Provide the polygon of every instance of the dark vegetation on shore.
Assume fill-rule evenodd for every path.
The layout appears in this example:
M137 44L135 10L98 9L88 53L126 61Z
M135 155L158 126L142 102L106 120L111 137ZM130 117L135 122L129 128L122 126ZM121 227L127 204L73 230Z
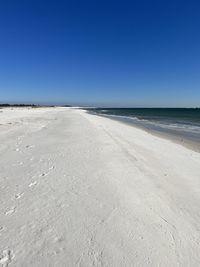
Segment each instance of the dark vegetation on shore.
M53 105L43 105L29 104L0 104L0 108L9 107L29 107L33 108L46 107L56 107Z
M0 103L0 108L11 107L29 107L34 108L49 107L57 107L54 105L46 105L30 104L12 104L2 103L1 105ZM61 105L61 107L73 107L70 105Z

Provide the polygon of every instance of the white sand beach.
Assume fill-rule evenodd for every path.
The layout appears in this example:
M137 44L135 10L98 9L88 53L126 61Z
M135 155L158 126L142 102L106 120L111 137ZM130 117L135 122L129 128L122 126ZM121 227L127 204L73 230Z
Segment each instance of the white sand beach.
M6 108L0 110L0 266L30 267L51 266L108 266L200 266L200 154L181 145L146 132L140 129L106 118L89 114L82 110L67 108Z

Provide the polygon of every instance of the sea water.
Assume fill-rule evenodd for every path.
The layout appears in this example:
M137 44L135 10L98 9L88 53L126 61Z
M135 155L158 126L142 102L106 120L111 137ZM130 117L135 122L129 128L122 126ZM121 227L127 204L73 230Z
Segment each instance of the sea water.
M92 108L89 112L103 116L140 126L146 129L152 130L160 132L164 132L170 134L196 142L200 144L200 108Z

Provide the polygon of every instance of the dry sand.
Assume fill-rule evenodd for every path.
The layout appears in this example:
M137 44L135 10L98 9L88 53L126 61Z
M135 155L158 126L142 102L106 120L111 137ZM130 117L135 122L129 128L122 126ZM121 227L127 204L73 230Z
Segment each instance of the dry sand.
M0 109L0 116L0 218L0 266L36 267L45 266L165 266L200 266L200 154L173 142L150 134L140 129L119 122L89 114L81 110L66 108L24 109Z

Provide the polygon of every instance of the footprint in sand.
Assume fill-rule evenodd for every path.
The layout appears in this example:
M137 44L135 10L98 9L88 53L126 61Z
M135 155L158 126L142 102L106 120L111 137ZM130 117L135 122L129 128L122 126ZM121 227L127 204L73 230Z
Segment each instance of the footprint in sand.
M49 171L45 173L45 172L39 175L39 177L43 177L47 176L50 172L51 171L56 168L54 167L56 166L52 166L47 170Z
M24 195L23 191L22 193L19 193L15 195L15 199L19 199Z
M0 265L3 267L7 267L12 260L14 256L13 252L11 250L7 249L8 250L4 250L0 255Z
M43 173L39 175L39 177L43 177L47 176L48 173Z
M12 209L7 210L5 213L5 215L10 215L14 213L16 209L16 207L14 206L12 207L10 208Z
M26 148L33 148L35 146L33 145L26 145Z
M30 187L37 185L38 182L36 181L34 181L30 183L29 186Z
M55 166L51 166L49 169L49 171L55 169Z
M5 229L5 227L1 226L0 227L0 233L4 231Z

